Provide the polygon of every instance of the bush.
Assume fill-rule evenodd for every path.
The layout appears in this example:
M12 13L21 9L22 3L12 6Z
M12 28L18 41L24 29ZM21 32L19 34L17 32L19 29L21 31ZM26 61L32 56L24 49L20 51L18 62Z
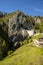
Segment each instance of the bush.
M32 36L30 36L30 37L21 42L20 41L20 46L27 44L30 44L28 43L32 42Z
M1 50L0 52L0 60L4 59L3 58L3 54Z
M12 50L10 51L8 51L8 55L10 55L14 52Z
M6 54L7 50L6 44L5 39L4 41L1 37L0 40L0 60L4 58L5 57L7 53Z

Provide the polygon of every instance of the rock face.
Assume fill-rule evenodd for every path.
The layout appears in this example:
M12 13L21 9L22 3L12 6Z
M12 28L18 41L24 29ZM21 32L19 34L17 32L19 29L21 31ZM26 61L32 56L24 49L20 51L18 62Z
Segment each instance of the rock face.
M41 21L41 19L39 18L34 18L34 20L36 23L40 23Z
M34 39L33 41L35 45L35 46L39 47L43 47L43 37L41 38L37 39L39 40Z
M17 12L17 14L11 18L10 18L8 23L8 36L9 36L9 38L14 42L14 46L17 46L19 42L26 38L29 36L29 33L26 31L32 29L32 26L29 24L29 22L28 23L26 22L26 16L24 14L21 14L21 12ZM30 34L31 34L31 33Z

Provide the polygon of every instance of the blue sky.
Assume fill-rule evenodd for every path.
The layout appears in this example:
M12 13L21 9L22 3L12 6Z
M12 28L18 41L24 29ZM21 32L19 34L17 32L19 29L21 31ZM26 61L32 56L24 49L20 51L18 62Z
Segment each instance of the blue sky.
M14 10L14 12L18 10L20 10L24 12L26 14L34 16L36 15L43 16L43 0L0 0L0 11L6 12L10 13L8 12L13 12Z

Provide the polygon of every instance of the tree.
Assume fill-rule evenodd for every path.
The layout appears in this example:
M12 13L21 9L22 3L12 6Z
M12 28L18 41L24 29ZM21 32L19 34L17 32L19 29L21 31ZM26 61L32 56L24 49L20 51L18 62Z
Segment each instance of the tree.
M41 22L40 25L40 32L43 32L43 22Z
M5 40L3 40L0 36L0 60L1 60L6 56L7 52L7 48Z
M39 23L35 23L34 28L35 30L39 30L40 28L40 24Z

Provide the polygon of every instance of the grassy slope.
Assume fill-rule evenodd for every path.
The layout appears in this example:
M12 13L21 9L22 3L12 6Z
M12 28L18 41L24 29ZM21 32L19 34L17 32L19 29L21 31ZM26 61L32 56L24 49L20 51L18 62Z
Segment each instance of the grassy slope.
M38 48L31 45L29 46L30 45L25 45L23 46L18 49L11 55L6 58L2 61L0 61L0 65L43 65L43 48Z
M33 37L33 39L37 39L43 37L43 34L40 33L40 34Z

